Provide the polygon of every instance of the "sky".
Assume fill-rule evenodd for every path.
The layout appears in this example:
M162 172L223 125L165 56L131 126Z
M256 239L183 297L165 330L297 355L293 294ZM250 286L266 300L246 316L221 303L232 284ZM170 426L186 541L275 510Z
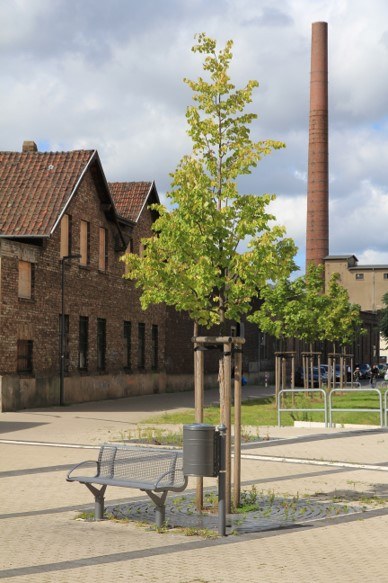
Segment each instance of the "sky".
M170 186L171 176L182 156L191 152L185 115L187 106L192 105L192 94L182 78L196 79L202 72L200 55L191 53L195 34L203 32L216 40L221 48L229 38L234 41L231 77L236 87L243 87L250 78L259 81L250 110L259 115L251 128L252 139L276 139L286 143L286 148L263 159L249 177L241 181L241 192L258 194L275 193L277 197L271 208L278 223L284 226L299 248L296 262L304 270L305 248L311 28L313 22L328 22L329 54L330 255L355 254L361 264L388 264L388 1L379 0L263 0L0 0L1 151L20 151L24 140L34 140L41 151L65 151L75 149L97 149L108 181L154 180L162 202Z

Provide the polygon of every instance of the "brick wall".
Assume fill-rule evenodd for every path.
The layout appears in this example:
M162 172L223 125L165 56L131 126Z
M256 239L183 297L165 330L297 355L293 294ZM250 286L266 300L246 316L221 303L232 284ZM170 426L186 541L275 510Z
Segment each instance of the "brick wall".
M106 217L101 207L93 177L87 172L67 210L72 218L72 253L79 253L80 219L90 222L90 266L84 267L80 266L77 258L65 264L65 314L69 314L69 335L70 363L65 385L75 385L70 379L110 374L116 375L125 374L124 341L123 321L130 321L132 325L132 355L133 373L153 376L153 383L143 383L145 392L159 390L151 368L151 326L158 325L159 341L159 371L164 369L165 306L153 306L146 312L142 311L139 301L139 291L135 289L133 283L123 279L124 264L118 260L123 253L115 250L114 242L117 237L117 226ZM39 406L49 399L56 401L59 375L59 316L61 312L60 226L54 233L39 246L8 241L3 241L1 249L1 300L0 375L4 376L11 376L14 388L16 371L16 345L18 339L33 340L33 375L22 375L25 380L29 377L46 380L41 384L47 386L47 379L52 378L54 390L44 390L44 394L29 395L25 406ZM20 258L34 262L34 286L32 300L18 299L18 262ZM88 316L89 322L88 371L84 373L78 370L79 330L79 316ZM97 370L97 318L106 319L106 370L102 373ZM108 235L108 270L103 273L98 270L99 227L106 227ZM133 232L134 249L138 251L139 239L149 233L151 222L150 212L146 208ZM146 346L144 370L137 371L138 322L145 323ZM84 394L73 396L73 400L88 400L88 388L83 380ZM126 383L126 392L131 392L131 383Z

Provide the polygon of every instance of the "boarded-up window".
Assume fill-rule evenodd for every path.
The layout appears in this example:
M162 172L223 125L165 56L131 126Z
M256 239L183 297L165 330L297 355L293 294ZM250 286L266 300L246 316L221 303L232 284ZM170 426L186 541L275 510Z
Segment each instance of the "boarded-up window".
M27 373L32 372L33 368L33 340L17 340L17 371L21 373Z
M99 231L99 271L106 271L108 262L108 247L107 242L108 244L107 232L105 228L100 228Z
M90 263L90 223L81 219L80 226L80 252L81 256L80 260L80 264L85 266Z
M71 254L71 215L66 214L62 217L61 222L60 247L60 258Z
M32 264L29 262L19 260L19 270L18 291L18 295L20 298L31 299L32 295Z

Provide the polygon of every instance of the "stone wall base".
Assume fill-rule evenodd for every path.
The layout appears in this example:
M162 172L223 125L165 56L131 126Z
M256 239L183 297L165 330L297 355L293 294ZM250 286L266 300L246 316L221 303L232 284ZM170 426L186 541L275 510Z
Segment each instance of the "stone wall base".
M153 394L171 392L188 391L193 390L193 375L167 375L163 373L152 373L132 374L119 373L110 375L80 376L64 377L64 404L70 404ZM59 405L59 376L50 375L39 377L23 378L16 375L5 375L0 377L0 411L2 412L44 407L50 407ZM217 387L217 375L208 375L205 379L205 388Z

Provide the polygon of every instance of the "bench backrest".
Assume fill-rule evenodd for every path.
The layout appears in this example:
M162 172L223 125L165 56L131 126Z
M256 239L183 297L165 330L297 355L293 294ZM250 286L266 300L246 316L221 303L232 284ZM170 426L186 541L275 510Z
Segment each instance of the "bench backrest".
M134 481L154 484L157 482L160 487L165 487L180 486L184 480L182 469L182 455L180 451L122 446L107 444L101 447L98 461L100 477L121 481Z

